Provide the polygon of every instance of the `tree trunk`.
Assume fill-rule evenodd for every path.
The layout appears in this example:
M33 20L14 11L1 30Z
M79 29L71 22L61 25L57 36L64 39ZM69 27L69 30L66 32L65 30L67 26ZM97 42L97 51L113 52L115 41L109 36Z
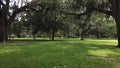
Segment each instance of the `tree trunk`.
M116 18L115 19L116 23L117 31L118 42L118 46L116 46L120 48L120 16Z
M16 34L17 38L20 38L21 37L20 33L18 33Z
M81 34L81 40L84 40L84 34L89 30L91 30L89 29L93 26L91 24L87 29L83 28Z
M55 31L53 27L51 35L51 40L54 41Z
M3 28L2 27L4 36L3 39L4 37L4 42L8 41L8 25L9 27L8 23L8 19L9 7L9 0L6 0L6 4L3 6L2 10L1 19L2 21L1 22L3 25L2 24Z
M36 40L36 36L37 35L33 34L33 40Z
M111 9L113 18L115 19L117 30L117 34L118 42L118 46L116 46L120 48L120 0L108 0L111 4Z
M69 40L70 36L69 33L68 31L67 37Z
M84 32L81 32L81 40L84 40Z
M110 4L111 2L111 7L112 15L115 20L117 29L117 34L118 42L118 46L116 46L120 48L120 0L109 0Z
M5 38L4 42L7 42L8 40L8 21L6 19L4 22L4 40Z
M4 42L4 33L3 24L0 18L0 42Z
M95 34L97 39L101 38L100 37L99 31L98 33L96 30Z

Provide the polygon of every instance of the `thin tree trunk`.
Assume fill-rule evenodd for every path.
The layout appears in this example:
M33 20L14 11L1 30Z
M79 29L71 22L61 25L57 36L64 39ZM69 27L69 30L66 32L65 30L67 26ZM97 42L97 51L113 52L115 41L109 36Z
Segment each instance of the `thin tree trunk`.
M81 32L81 40L84 40L84 32Z
M36 36L37 35L33 34L33 40L36 40Z
M67 37L69 40L70 36L69 33L68 31Z
M51 35L51 40L54 41L55 31L53 27Z

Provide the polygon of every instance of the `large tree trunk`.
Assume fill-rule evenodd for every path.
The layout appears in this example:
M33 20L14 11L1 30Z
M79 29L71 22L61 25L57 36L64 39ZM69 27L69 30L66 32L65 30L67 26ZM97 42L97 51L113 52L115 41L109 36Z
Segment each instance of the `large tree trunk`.
M1 29L0 30L0 42L4 42L4 33L2 29ZM1 26L0 27L1 28Z
M116 23L117 31L118 42L118 46L116 46L120 48L120 16L116 18L115 19Z
M9 40L8 39L8 32L9 30L8 29L10 25L11 25L15 18L17 14L19 14L21 12L25 11L27 9L33 10L32 6L33 6L31 2L31 6L30 8L30 4L27 4L17 9L13 10L13 13L11 14L9 14L9 9L10 5L8 4L10 4L10 0L0 0L0 40L1 42ZM38 5L37 3L34 7ZM5 2L5 4L2 3ZM8 18L8 16L9 16L9 17ZM1 20L2 20L2 21L1 22ZM1 26L1 24L2 24L2 25Z
M9 27L8 23L8 19L9 7L9 0L4 1L7 3L2 7L1 16L1 17L0 21L1 19L0 23L3 25L0 25L0 27L1 29L0 28L1 34L1 39L0 37L1 42L5 41L4 42L8 41L8 25ZM0 6L1 6L1 5L0 4Z
M4 32L3 28L2 15L2 7L1 6L2 4L0 2L0 42L3 42L4 40ZM1 1L2 0L0 0L0 1Z
M4 42L4 32L2 20L0 18L0 42Z
M120 48L120 0L109 0L109 1L111 4L111 9L113 18L115 19L117 30L118 43L118 46L116 46Z
M9 26L6 25L7 21L6 24L3 18L1 18L0 21L0 42L6 42L8 39L8 31L7 27Z
M4 22L4 40L5 38L4 42L7 42L8 40L8 26L9 28L8 24L7 17L6 20Z

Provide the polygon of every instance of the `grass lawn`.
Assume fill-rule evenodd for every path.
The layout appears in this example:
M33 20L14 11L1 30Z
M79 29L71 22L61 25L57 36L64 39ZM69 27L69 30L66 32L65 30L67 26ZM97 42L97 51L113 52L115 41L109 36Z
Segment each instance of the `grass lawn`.
M56 68L54 67L63 68L120 68L120 49L115 47L117 44L117 40L102 40L88 39L84 41L80 41L79 39L66 39L68 40L50 41L13 41L6 43L0 43L0 68Z

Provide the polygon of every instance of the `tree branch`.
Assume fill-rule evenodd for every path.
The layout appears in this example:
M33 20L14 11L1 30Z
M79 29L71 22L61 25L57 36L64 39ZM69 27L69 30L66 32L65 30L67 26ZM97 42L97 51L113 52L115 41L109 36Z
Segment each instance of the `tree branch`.
M0 0L0 4L4 6L4 3Z
M112 11L105 10L97 8L90 8L94 11L97 11L108 15L112 15Z
M90 25L87 29L82 32L87 32L90 28L91 30L92 25Z
M112 15L112 11L105 10L93 7L90 8L84 12L82 13L73 13L61 12L63 13L71 15L75 15L79 17L83 15L86 15L94 11L97 11L108 15Z
M15 9L12 14L10 18L9 19L9 23L11 24L14 20L17 14L19 14L21 12L29 10L36 11L38 10L32 7L34 7L39 6L44 7L39 4L32 3L34 4L30 3L27 4L24 6L23 6L20 8Z
M62 11L60 11L60 13L64 13L70 15L74 15L79 16L86 15L90 12L86 11L82 13L74 13Z

